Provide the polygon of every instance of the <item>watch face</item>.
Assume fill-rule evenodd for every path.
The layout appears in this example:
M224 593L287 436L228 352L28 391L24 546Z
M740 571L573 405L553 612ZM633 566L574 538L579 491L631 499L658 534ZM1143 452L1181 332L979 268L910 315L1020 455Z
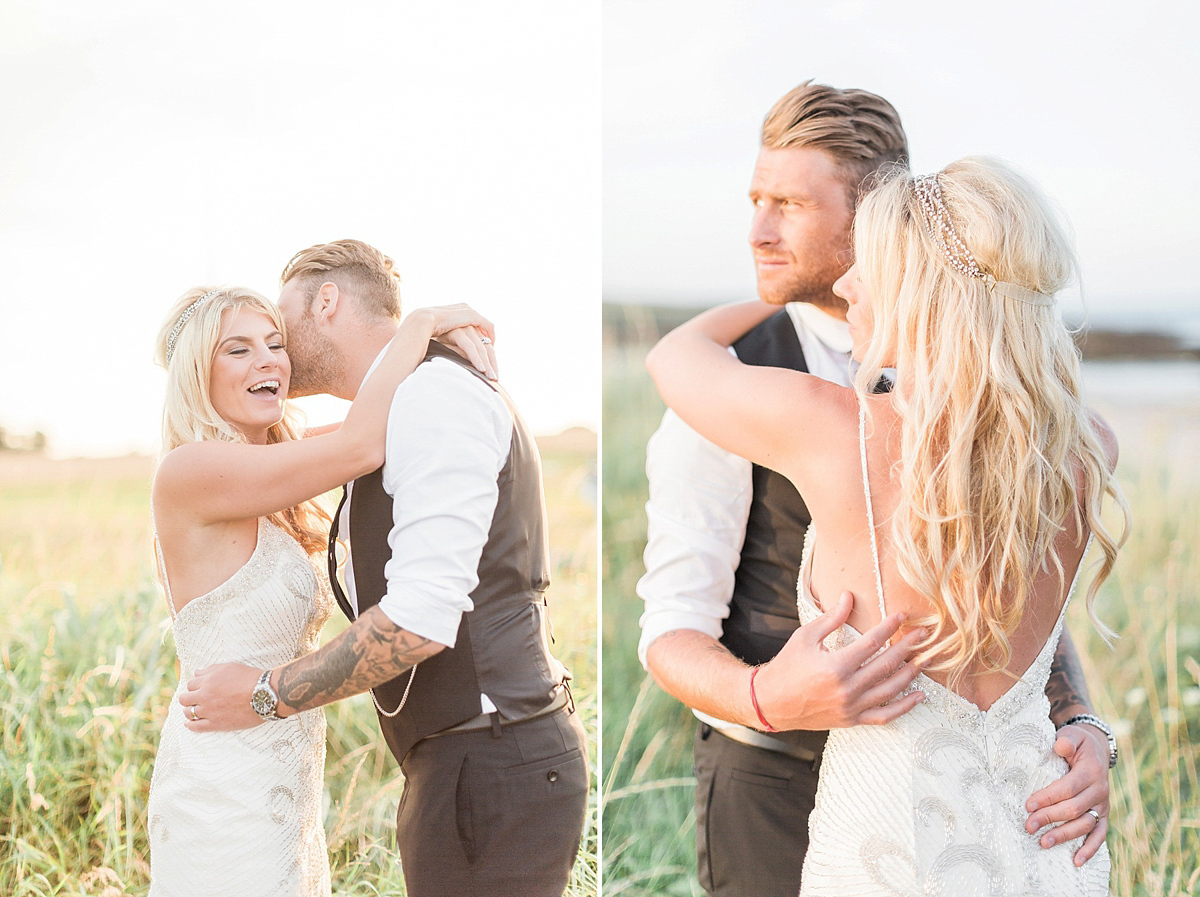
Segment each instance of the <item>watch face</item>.
M276 704L276 700L273 694L266 688L260 686L252 693L251 704L252 708L261 716L267 716L274 712Z

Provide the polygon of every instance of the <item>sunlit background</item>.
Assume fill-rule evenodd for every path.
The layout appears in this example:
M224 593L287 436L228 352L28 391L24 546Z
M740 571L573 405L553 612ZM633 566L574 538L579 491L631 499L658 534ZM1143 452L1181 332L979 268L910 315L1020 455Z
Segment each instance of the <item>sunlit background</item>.
M156 452L164 373L152 363L153 339L172 301L194 284L237 283L275 297L281 268L295 251L318 242L355 236L379 247L399 262L405 307L467 301L496 321L502 378L536 432L547 435L572 425L598 426L600 278L600 5L547 2L338 3L254 2L99 4L68 0L51 3L9 2L0 7L0 243L3 247L0 344L0 423L11 442L42 431L54 456ZM339 403L307 403L311 423L341 415Z

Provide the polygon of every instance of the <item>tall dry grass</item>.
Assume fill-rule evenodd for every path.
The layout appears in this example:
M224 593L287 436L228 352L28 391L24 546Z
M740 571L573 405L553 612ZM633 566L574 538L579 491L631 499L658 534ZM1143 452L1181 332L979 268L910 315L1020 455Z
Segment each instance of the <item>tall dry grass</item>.
M144 810L159 731L178 679L165 602L154 583L148 509L151 463L144 459L86 462L50 462L0 455L0 689L0 895L142 895L149 882ZM396 806L403 784L379 732L371 702L360 697L329 707L325 817L336 895L404 894L394 836ZM596 667L595 439L578 431L548 441L543 448L554 570L550 604L558 638L555 652L575 673L574 692L594 753L597 715ZM596 809L592 800L583 844L568 893L577 897L597 893ZM326 628L326 640L346 625L339 621Z
M1121 897L1199 894L1200 890L1200 496L1200 478L1189 468L1164 466L1155 427L1146 425L1143 407L1122 431L1122 408L1104 409L1126 446L1118 472L1133 507L1135 526L1112 578L1098 597L1097 611L1121 636L1109 649L1088 622L1082 600L1073 604L1067 619L1082 656L1096 712L1118 725L1121 758L1112 778L1112 823L1108 840L1113 862L1112 893ZM603 762L604 894L609 895L702 895L695 873L692 758L693 717L676 701L658 690L635 658L641 605L633 589L643 570L641 556L645 540L645 444L664 410L642 368L646 345L634 342L606 346L605 363L602 525L603 543ZM630 324L633 331L652 337L653 322L647 319ZM1195 427L1200 396L1188 419Z

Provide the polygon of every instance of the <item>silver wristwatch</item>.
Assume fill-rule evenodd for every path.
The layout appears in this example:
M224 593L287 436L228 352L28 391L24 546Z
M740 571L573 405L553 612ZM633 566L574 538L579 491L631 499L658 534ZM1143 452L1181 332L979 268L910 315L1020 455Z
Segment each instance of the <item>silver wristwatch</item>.
M1114 768L1117 762L1118 752L1114 730L1106 723L1092 714L1081 714L1070 717L1060 728L1074 724L1086 724L1091 725L1103 732L1107 738L1109 750L1109 769Z
M250 703L253 710L264 720L281 720L276 711L278 700L278 696L270 684L269 680L272 670L268 669L263 672L251 696Z

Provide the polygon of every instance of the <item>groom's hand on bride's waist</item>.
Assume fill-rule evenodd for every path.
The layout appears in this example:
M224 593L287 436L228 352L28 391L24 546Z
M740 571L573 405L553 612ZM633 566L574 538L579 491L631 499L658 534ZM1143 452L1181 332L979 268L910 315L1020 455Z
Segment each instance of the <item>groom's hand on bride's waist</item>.
M1031 795L1025 807L1030 812L1025 829L1032 834L1047 825L1055 826L1042 834L1038 842L1044 849L1086 835L1086 839L1076 852L1074 862L1079 867L1093 856L1105 840L1110 809L1109 748L1107 739L1100 730L1086 724L1064 725L1059 731L1053 751L1068 762L1069 770L1066 775Z
M892 614L850 644L835 650L825 649L822 641L848 620L854 597L844 592L834 609L795 631L777 657L759 667L753 687L762 716L776 730L804 729L819 730L860 725L880 725L892 721L915 707L925 696L917 690L896 700L921 671L909 659L913 646L925 635L921 629L911 630L876 656L903 623L903 614Z
M250 728L265 722L251 706L251 698L262 671L256 668L236 663L223 663L210 666L195 672L177 699L183 708L187 729L196 732L230 731ZM281 705L277 711L282 717L285 713Z

